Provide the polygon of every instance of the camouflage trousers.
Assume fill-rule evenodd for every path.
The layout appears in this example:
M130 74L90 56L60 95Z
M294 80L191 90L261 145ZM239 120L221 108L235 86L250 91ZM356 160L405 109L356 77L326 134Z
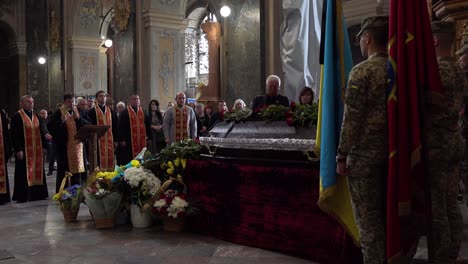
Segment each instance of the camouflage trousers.
M385 160L376 164L375 159L359 158L350 154L348 158L348 165L349 173L348 180L353 209L356 222L358 227L361 240L361 248L364 260L364 264L383 264L385 260L385 243L386 239L385 216L385 188L384 182L386 178L386 165Z
M468 208L468 162L465 161L461 163L461 174L460 189L463 195L463 199L465 203L465 204Z
M429 173L429 181L431 190L431 211L432 215L431 230L432 240L431 238L432 248L429 248L429 263L455 263L463 238L463 222L461 213L457 201L459 187L460 175L459 158L451 161L442 159L429 155L428 165Z

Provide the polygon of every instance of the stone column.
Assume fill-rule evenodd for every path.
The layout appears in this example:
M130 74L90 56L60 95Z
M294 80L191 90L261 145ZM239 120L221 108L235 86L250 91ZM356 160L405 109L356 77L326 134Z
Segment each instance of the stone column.
M177 92L183 91L185 88L184 82L185 48L185 30L188 24L188 20L184 19L181 15L150 9L143 12L142 16L144 25L143 40L144 57L142 63L143 76L142 77L142 87L138 87L138 92L140 95L142 105L147 105L151 99L157 99L161 105L166 105L169 101L173 102Z
M27 56L26 58L27 43L25 42L17 42L18 59L19 67L19 95L20 97L26 94L27 94L26 84L27 76Z
M103 90L107 92L107 85L102 88L100 68L104 64L100 62L103 58L100 54L101 39L99 37L81 36L73 35L68 37L68 41L71 54L71 62L72 80L69 81L72 83L72 93L79 96L94 95L99 90Z
M210 102L215 102L220 100L220 44L221 28L220 23L216 22L204 22L201 26L202 30L205 32L205 36L208 41L209 63L209 80L208 85L204 89L201 96L200 101L209 103Z
M102 47L103 46L99 47L99 77L100 81L99 86L103 90L108 92L106 93L111 93L112 97L114 92L112 89L112 77L109 81L109 86L108 83L108 70L109 72L109 76L113 76L113 64L109 64L108 68L107 53L108 48Z
M261 77L263 83L266 79L266 75L267 76L274 74L279 76L283 81L283 76L282 61L280 51L280 32L282 17L282 2L274 0L264 0L265 20L264 24L265 30L265 41L264 45L265 67L263 75Z

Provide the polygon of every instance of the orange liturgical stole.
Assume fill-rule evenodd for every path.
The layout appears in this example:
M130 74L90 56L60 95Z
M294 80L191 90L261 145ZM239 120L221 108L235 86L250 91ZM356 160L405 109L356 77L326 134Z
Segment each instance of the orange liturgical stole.
M131 106L127 106L130 122L131 139L132 147L132 154L135 158L139 153L146 145L146 139L145 118L144 113L141 107L138 108L138 112L136 114Z
M65 108L61 108L62 115L65 116L65 123L67 130L67 153L69 172L73 174L85 172L83 150L83 143L75 138L76 132L76 124L73 115L68 112Z
M111 111L109 107L105 106L105 113L103 113L100 107L96 104L95 108L96 112L97 125L109 125L110 127L106 132L99 140L99 149L100 165L101 169L103 169L107 171L111 170L112 172L114 169L114 145L112 127L112 116Z
M0 114L0 194L6 194L7 192L7 187L6 174L4 146L3 137L3 132L2 119Z
M32 121L22 108L19 112L23 122L24 141L25 145L24 156L26 163L26 172L27 176L28 186L43 185L43 154L39 120L33 113L32 117Z
M187 106L184 105L181 111L178 107L174 107L175 109L175 142L181 141L189 137L188 134L188 113Z

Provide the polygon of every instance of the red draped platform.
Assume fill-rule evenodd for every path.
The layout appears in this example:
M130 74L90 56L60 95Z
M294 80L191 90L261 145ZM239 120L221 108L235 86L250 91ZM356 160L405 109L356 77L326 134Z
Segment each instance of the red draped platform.
M331 263L362 263L360 250L355 246L350 238L336 220L321 211L316 204L319 194L319 169L318 165L259 164L254 162L241 162L234 160L221 160L208 159L204 160L192 160L187 163L186 180L190 197L198 200L200 212L197 216L190 218L189 225L191 230L209 236L239 244L271 250L301 257L324 264Z

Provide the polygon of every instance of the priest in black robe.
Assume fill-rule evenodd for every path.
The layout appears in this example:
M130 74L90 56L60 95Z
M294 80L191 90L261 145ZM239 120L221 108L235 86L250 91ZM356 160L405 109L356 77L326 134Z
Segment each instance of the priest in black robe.
M26 95L21 98L21 108L18 112L14 113L11 119L11 124L10 133L15 154L15 171L13 200L20 202L25 202L29 201L42 200L48 197L48 192L43 161L43 150L42 146L44 141L51 136L45 133L43 124L33 111L34 101L31 96Z
M69 172L74 175L71 178L71 184L82 184L86 183L87 173L85 161L84 143L74 138L77 132L83 125L89 125L90 122L81 117L75 105L73 95L65 93L63 105L55 111L50 120L48 126L56 144L57 158L57 171L56 192L58 192L62 181L65 176L65 172Z
M0 154L0 205L10 202L10 193L8 173L7 164L8 161L11 156L9 129L8 128L8 119L3 109L0 110L1 128L1 133L2 135L1 140L3 144L3 153Z

